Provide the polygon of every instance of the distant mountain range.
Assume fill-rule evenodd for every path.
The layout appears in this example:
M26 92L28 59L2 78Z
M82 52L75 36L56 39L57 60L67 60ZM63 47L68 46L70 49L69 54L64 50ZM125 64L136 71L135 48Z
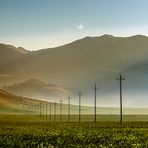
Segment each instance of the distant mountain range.
M68 96L69 91L59 86L52 84L46 83L40 80L36 79L29 79L29 80L19 83L11 85L12 86L5 86L4 85L3 90L5 90L9 92L18 96L21 96L29 98L39 99L51 101L52 99L53 101L57 99L55 98L63 97Z
M87 37L76 41L66 45L55 48L44 49L42 50L29 52L22 48L15 48L14 46L8 45L0 44L0 80L1 84L12 83L19 81L25 80L29 78L38 78L45 81L51 82L56 82L56 84L61 84L67 87L70 87L78 85L78 82L83 84L91 81L97 81L98 79L103 77L113 69L117 69L120 71L124 71L140 64L147 61L148 43L148 37L143 36L139 35L130 37L116 37L109 35L104 35L99 37ZM8 82L6 81L8 75L10 76Z
M17 48L13 46L9 45L0 44L0 84L3 88L3 85L13 86L13 89L10 91L14 91L14 87L18 89L19 88L21 89L20 85L27 80L32 79L37 79L43 81L47 84L50 83L56 85L56 89L61 88L68 90L77 90L87 86L91 84L91 86L95 83L106 80L110 79L115 80L119 72L126 73L130 73L131 70L135 72L133 75L137 74L138 70L146 74L143 75L146 76L148 71L148 37L140 35L133 36L129 37L117 37L110 35L105 34L105 35L98 37L86 37L73 42L66 45L54 48L49 48L36 51L28 51L22 48ZM148 81L144 79L143 81L139 80L138 85L134 88L141 87L144 83ZM134 85L134 80L131 82L129 82L129 87ZM10 90L11 86L6 88ZM18 83L16 85L13 83ZM134 89L132 86L131 89ZM140 68L145 67L142 69Z

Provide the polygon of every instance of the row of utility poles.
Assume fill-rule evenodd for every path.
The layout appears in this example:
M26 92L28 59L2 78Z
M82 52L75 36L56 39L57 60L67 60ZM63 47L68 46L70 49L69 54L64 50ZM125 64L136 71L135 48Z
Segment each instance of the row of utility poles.
M54 111L53 116L55 122L56 120L56 116L57 112L56 114L57 107L57 103L56 102L52 103L42 103L38 104L38 111L39 117L41 117L45 118L46 117L47 118L49 114L49 119L51 122L51 118L52 114L51 112L52 108L52 105L54 107L53 110ZM70 100L72 99L70 95L68 98L68 122L70 122L70 115L71 107L70 109L71 105ZM60 111L60 115L59 113L60 117L60 123L62 120L62 114L63 106L62 108L63 104L61 103L63 103L61 99L60 102L59 106L60 108L59 107ZM48 114L48 109L50 111Z
M38 109L39 118L40 117L46 118L49 117L50 122L51 121L52 113L51 114L52 108L53 105L54 107L54 121L56 121L56 117L57 103L55 102L53 103L45 103L47 104L41 103L37 105L31 105L31 108L33 108L33 107L37 109ZM126 79L120 74L119 73L119 77L115 80L118 80L119 82L119 90L120 94L119 92L120 100L120 123L121 125L123 120L122 116L123 118L122 107L122 81ZM94 90L94 121L96 124L97 120L97 88L98 90L96 83L93 88ZM79 117L78 119L80 123L81 121L81 100L82 94L80 90L79 90L78 94L79 104ZM68 111L68 122L70 122L70 117L71 105L71 101L72 97L70 95L68 98L68 107L67 105ZM60 122L62 122L62 112L63 108L62 107L62 103L63 103L61 99L60 102L59 106L60 110ZM21 95L21 104L23 104L23 99Z

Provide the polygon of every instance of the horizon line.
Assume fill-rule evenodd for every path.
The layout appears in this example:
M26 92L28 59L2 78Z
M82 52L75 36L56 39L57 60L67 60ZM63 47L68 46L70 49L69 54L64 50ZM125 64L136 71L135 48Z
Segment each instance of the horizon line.
M76 41L77 41L87 38L99 38L105 36L119 38L117 37L122 38L127 38L139 36L146 37L148 37L148 35L140 34L126 35L118 35L110 34L104 33L106 34L102 34L98 36L95 35L95 36L90 35L81 37L77 39L75 39L69 42L61 44L61 45L54 46L43 48L45 47L38 49L28 49L24 47L26 46L19 46L3 42L0 42L0 45L3 45L12 46L16 48L23 48L27 51L36 51L53 48L56 48L70 44Z

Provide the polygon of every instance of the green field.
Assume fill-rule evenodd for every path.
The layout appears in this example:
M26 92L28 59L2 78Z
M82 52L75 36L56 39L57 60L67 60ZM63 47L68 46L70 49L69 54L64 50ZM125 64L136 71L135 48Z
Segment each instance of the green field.
M101 115L97 116L97 123L93 123L91 120L87 122L88 119L87 116L88 115L82 116L83 122L80 123L76 122L77 116L72 114L71 119L72 122L66 122L67 115L62 116L63 122L59 122L59 115L56 116L56 122L50 121L49 116L42 118L36 115L10 115L0 114L0 148L30 148L41 148L43 147L48 148L55 147L59 148L66 147L64 148L74 147L91 148L102 147L106 147L106 148L110 147L117 148L121 147L130 148L144 148L148 147L148 127L147 116L137 115L132 115L124 116L124 120L123 125L119 125L119 116L111 116L113 117ZM89 115L89 118L93 119L93 116ZM54 119L53 114L51 119ZM132 120L127 121L131 118Z

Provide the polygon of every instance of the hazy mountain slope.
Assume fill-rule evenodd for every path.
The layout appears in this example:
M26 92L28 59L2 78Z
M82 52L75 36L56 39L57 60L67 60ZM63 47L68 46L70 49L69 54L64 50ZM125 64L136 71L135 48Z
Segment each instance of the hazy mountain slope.
M7 92L1 89L0 90L0 113L11 113L11 114L15 113L19 114L23 113L38 113L38 106L40 103L43 104L48 104L48 114L50 110L49 104L50 102L46 102L44 101L31 99L18 96L15 96L10 93ZM99 107L97 107L97 114L105 114L110 115L119 114L119 108L100 107ZM124 115L125 114L147 114L147 108L123 108ZM94 112L94 108L89 106L82 106L82 114L93 114ZM78 114L78 105L71 105L71 114ZM63 114L67 114L68 110L68 106L67 104L63 104ZM60 105L58 101L57 104L57 114L59 113ZM51 102L52 107L52 115L53 113L53 108L54 104L55 103ZM41 109L43 109L43 106L41 106Z
M22 108L21 103L21 98L13 95L12 94L0 89L0 112L3 113L15 113L20 112Z
M14 94L8 93L8 92L1 89L0 90L0 113L25 113L30 112L31 114L32 110L32 105L36 106L36 108L34 108L34 110L36 113L38 108L37 106L38 104L43 103L48 103L46 102L41 100L37 100L23 97L12 95Z
M111 69L117 69L120 71L126 71L134 66L137 68L139 64L147 63L148 47L148 37L143 36L139 35L131 37L124 38L120 37L116 37L108 35L106 35L99 37L88 37L81 39L69 44L55 48L50 49L46 49L35 52L33 52L24 58L11 62L8 66L4 65L0 67L0 71L4 73L10 73L15 76L9 80L9 83L21 81L32 77L36 78L56 84L71 88L78 86L86 85L92 82L98 81L114 75L116 73ZM2 81L1 84L5 84Z
M27 53L29 52L25 50L25 49L21 47L17 48L11 45L0 44L0 65L3 64L5 63L3 62L10 62L8 61L16 60L18 58L22 57L22 56Z
M17 62L21 61L19 60L22 59L29 55L30 52L21 47L15 48L17 47L11 46L13 45L0 44L0 68L1 66L0 75L0 82L4 81L2 82L6 83L13 78L14 80L16 79L14 75L13 77L13 73L9 72L4 72L5 67L7 70L7 68L10 69L12 63L16 61ZM15 71L15 68L14 69Z
M46 83L40 80L36 79L31 79L27 80L23 82L14 84L15 85L8 86L4 86L3 89L7 91L16 95L18 95L19 92L19 95L23 95L25 97L37 99L46 99L51 101L51 100L55 101L60 95L60 97L65 96L67 96L69 92L69 91L59 86L52 84Z

